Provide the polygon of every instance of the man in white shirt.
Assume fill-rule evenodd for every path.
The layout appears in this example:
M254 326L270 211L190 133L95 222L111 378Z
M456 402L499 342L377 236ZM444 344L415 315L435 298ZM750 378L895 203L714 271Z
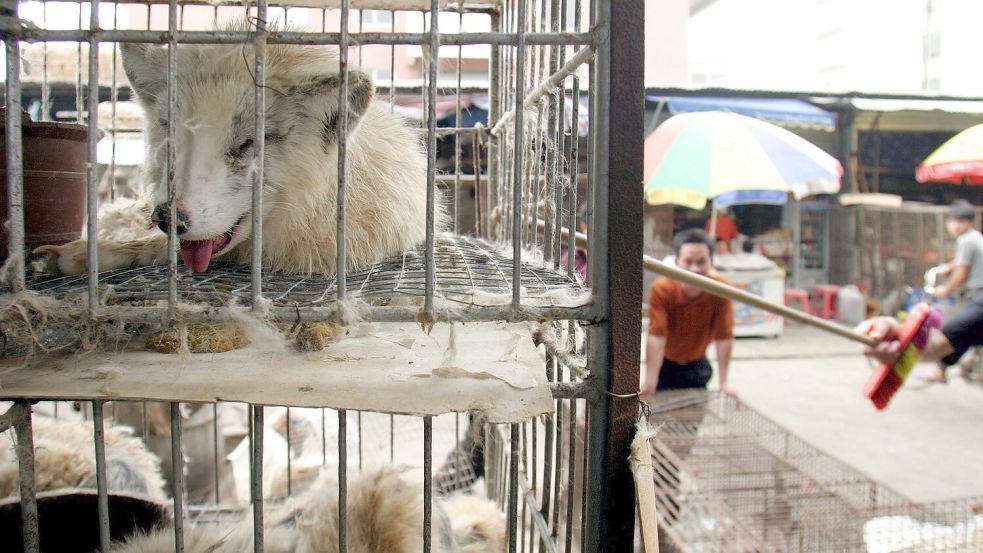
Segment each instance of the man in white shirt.
M976 212L973 206L965 200L960 199L951 203L946 224L947 230L956 240L956 255L952 261L939 266L939 274L948 276L947 281L936 289L935 296L942 298L962 287L961 296L965 303L974 299L977 293L983 290L983 235L974 226Z
M956 239L956 254L952 261L939 266L939 274L948 276L944 284L937 287L934 293L936 297L943 298L954 292L959 291L959 306L962 311L983 293L983 234L974 228L976 211L972 204L965 200L959 199L951 203L946 223L947 232ZM920 379L931 382L946 382L945 367L959 361L951 356L938 365L919 374ZM975 363L975 352L968 354L962 363Z

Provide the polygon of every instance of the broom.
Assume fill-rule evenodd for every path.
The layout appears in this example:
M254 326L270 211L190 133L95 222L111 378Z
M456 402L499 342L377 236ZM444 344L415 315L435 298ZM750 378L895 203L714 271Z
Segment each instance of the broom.
M770 312L871 347L877 347L878 341L872 337L810 314L779 304L712 279L657 260L643 254L643 265L646 269L679 282L691 285L711 294L742 303ZM863 387L863 395L870 399L878 410L884 409L920 357L918 349L911 341L927 320L930 309L926 304L919 304L906 319L899 340L902 352L897 361L890 365L879 363ZM581 233L574 233L577 246L587 249L587 236ZM540 232L545 232L545 223L536 221ZM563 238L568 240L568 229L562 229Z

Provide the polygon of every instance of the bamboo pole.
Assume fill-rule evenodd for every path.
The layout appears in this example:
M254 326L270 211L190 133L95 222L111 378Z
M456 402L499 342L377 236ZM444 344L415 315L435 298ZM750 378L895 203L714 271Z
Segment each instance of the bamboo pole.
M657 260L643 254L643 265L646 269L679 282L693 286L711 294L759 308L764 310L872 347L878 344L876 339L838 324L786 306L775 303L718 281ZM578 247L587 248L587 236L581 233L575 233L575 239ZM565 239L567 235L567 229L561 229ZM540 232L544 230L543 224L539 223Z
M630 462L637 491L638 515L644 553L659 553L657 508L655 498L654 475L652 463L652 455L649 444L649 440L652 436L646 419L643 415L638 421L636 427L636 434L631 446L631 457Z

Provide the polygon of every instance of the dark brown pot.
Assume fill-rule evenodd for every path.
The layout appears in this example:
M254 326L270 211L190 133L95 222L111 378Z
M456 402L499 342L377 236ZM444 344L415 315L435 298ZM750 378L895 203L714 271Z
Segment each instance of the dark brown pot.
M62 244L79 238L85 217L86 193L87 128L83 125L31 121L25 112L22 121L24 188L24 212L25 240L28 256L33 248L48 244ZM0 215L5 221L9 219L8 210L6 143L6 119L4 108L0 113ZM8 232L6 228L0 234L0 254L5 259L7 255Z

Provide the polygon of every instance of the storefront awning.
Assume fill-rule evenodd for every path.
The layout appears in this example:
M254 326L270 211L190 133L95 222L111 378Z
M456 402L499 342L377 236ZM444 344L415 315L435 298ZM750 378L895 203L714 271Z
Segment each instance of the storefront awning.
M645 98L650 102L663 102L670 113L678 113L708 111L728 111L764 120L788 128L805 128L832 132L836 126L836 115L802 100L785 98L758 98L690 96L654 96L650 95Z

